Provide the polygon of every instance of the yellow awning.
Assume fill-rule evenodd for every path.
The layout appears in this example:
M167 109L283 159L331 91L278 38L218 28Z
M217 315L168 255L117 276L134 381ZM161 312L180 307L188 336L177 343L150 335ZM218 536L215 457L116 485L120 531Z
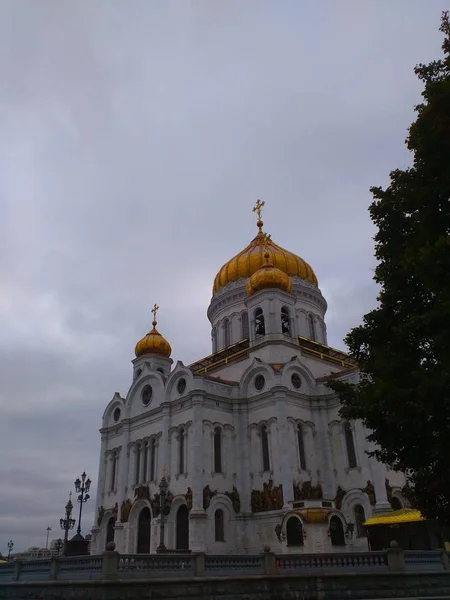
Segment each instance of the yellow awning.
M407 508L378 514L371 517L364 522L364 526L380 525L387 524L395 524L424 521L425 519L418 510Z

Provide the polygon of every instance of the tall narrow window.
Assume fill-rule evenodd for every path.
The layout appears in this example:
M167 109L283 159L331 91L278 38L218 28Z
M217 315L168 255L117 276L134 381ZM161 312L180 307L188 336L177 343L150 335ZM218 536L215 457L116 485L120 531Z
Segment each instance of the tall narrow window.
M184 474L185 450L184 443L185 443L184 436L184 429L181 429L179 433L179 474Z
M215 541L218 542L223 542L225 541L224 536L224 514L222 510L219 509L215 511Z
M366 537L366 531L363 525L365 521L365 515L364 508L360 505L356 505L354 509L355 521L356 525L357 537Z
M290 323L289 312L287 307L282 307L281 312L281 325L282 333L287 335L291 335L290 328Z
M221 456L222 452L222 440L221 429L217 426L214 431L214 470L217 474L222 472L222 460Z
M143 445L143 480L144 482L148 481L148 452L149 448L148 441L146 440Z
M254 313L255 323L254 327L255 329L255 335L258 336L264 336L265 334L265 322L263 312L261 308L257 308Z
M261 429L261 437L262 451L263 471L269 471L270 469L269 447L268 438L268 434L267 427L263 426Z
M225 319L223 327L224 327L224 347L228 347L231 343L231 324L229 320L230 319Z
M217 339L216 328L213 328L211 332L212 344L212 352L215 353L217 352Z
M109 491L114 491L116 486L117 463L117 456L115 451L113 454L112 462L111 483L111 490Z
M356 468L357 466L356 454L353 433L352 428L349 422L345 422L344 427L344 431L347 453L349 468Z
M308 316L309 330L310 339L314 341L316 340L315 328L314 317L312 314L309 314Z
M249 337L249 324L248 313L249 312L245 311L241 314L242 334L242 339L248 339Z
M139 443L136 447L136 454L135 475L135 483L137 486L140 482L140 475L141 455L141 449Z
M297 430L298 447L299 457L300 466L302 470L306 470L306 457L305 453L304 440L303 429L301 425L298 425Z
M150 445L150 481L154 481L155 479L155 474L156 452L156 442L155 438L152 438Z

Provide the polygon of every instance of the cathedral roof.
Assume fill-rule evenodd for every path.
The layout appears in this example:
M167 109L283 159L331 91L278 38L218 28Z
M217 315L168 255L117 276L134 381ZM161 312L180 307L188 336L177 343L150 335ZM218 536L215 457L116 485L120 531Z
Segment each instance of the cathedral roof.
M228 284L242 278L249 278L267 262L264 256L267 247L272 265L290 277L298 277L318 287L318 280L311 266L302 258L278 245L265 235L262 230L263 224L260 213L263 203L257 202L255 209L258 214L257 222L258 232L254 239L240 252L223 265L215 277L213 288L213 295Z
M152 323L153 329L146 334L142 339L137 342L135 349L136 358L146 354L154 354L166 357L170 357L171 351L171 347L168 341L157 331L156 327L157 323L156 318L156 313L159 307L155 304L152 311L154 316L153 322Z

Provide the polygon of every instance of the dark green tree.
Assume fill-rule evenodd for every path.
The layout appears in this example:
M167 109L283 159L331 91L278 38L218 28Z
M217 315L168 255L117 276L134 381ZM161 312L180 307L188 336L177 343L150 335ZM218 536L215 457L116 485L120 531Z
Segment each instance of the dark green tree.
M416 107L417 118L410 128L406 143L413 156L413 166L405 170L396 170L390 173L390 185L385 189L377 187L371 189L374 200L369 210L377 231L375 238L375 254L377 261L374 279L380 286L377 307L363 317L363 324L350 331L345 340L351 353L358 361L361 377L357 386L340 381L330 384L342 401L342 418L360 419L371 432L369 439L380 448L371 454L392 468L406 473L408 480L407 488L413 503L427 518L437 518L450 524L450 151L450 21L447 12L442 14L440 30L444 34L443 59L415 67L415 72L424 85L423 102Z

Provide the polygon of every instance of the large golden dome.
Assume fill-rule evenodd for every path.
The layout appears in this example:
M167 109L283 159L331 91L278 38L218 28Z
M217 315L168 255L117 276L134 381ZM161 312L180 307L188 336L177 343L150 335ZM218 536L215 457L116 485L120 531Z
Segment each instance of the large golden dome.
M265 264L264 256L266 243L266 237L262 230L263 223L258 213L258 218L257 225L259 229L258 233L248 246L221 267L215 278L213 288L213 295L228 284L242 278L249 278ZM282 248L269 239L267 245L272 265L286 274L291 277L297 277L318 286L317 278L313 270L309 264L300 257Z
M149 332L136 344L135 351L136 358L146 354L155 354L169 358L171 354L171 347L168 341L157 331L156 327L157 323L156 318L156 313L159 307L155 304L153 310L154 318L152 323L153 329Z
M247 294L251 295L265 289L278 289L292 294L292 283L290 278L286 273L279 269L269 262L270 255L267 249L264 254L265 262L248 280L246 288ZM267 248L268 240L266 241L266 248Z

